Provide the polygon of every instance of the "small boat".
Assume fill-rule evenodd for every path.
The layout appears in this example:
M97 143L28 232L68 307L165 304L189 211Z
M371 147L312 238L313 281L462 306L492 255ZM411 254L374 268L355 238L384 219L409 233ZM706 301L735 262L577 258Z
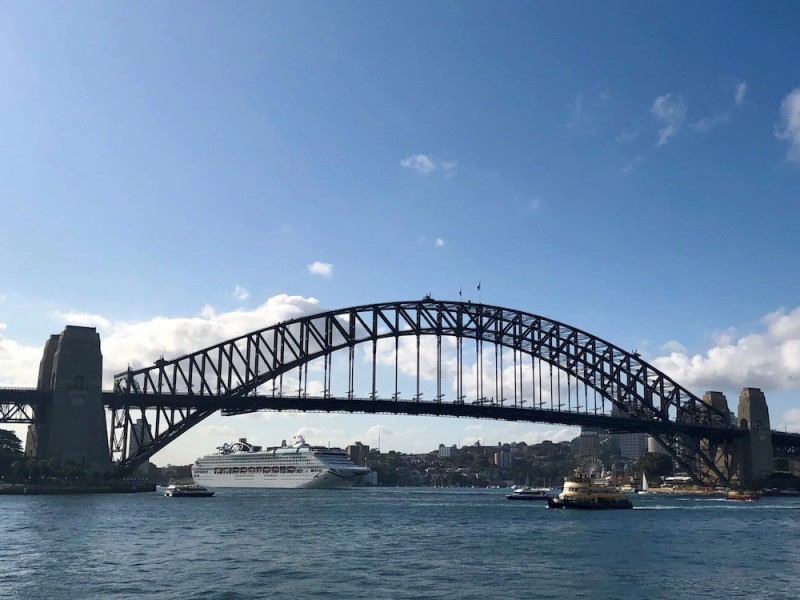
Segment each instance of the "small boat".
M550 492L550 488L533 488L526 486L515 488L511 494L506 495L506 498L510 500L542 501L547 500Z
M649 492L649 487L645 472L643 470L642 475L642 486L640 490L637 492L640 494L648 494Z
M168 486L164 493L164 496L169 497L209 497L213 496L215 492L209 490L202 486L194 484L176 484Z
M595 510L628 509L634 508L632 502L619 488L595 480L589 475L584 475L581 471L576 469L573 475L565 478L563 492L556 497L547 498L548 508L558 508Z
M758 501L761 497L761 493L756 491L733 490L733 491L728 492L726 499L736 501Z

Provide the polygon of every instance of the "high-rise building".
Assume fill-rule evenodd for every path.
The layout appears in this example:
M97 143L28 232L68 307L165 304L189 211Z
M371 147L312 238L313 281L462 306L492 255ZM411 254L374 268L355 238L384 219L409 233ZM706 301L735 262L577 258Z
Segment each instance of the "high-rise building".
M502 451L495 452L493 456L493 461L495 465L501 468L510 468L512 460L511 452L507 450L500 450Z
M637 460L643 456L648 450L647 433L627 433L616 435L620 450L620 455L625 458Z
M624 458L637 460L648 452L647 441L647 433L626 433L624 434L615 434L614 437L620 449L620 455ZM613 404L611 415L620 418L628 418L629 414Z
M133 456L139 449L142 445L146 445L152 442L153 440L150 424L142 421L141 419L137 419L135 423L131 426L132 430L132 434L129 438L129 443L128 456ZM141 446L140 444L138 440L141 440Z
M366 463L370 447L361 443L359 440L353 445L351 445L346 448L346 453L352 462L360 466L366 466Z
M669 455L666 449L652 437L648 435L647 438L647 453L653 453Z
M580 436L577 439L577 446L575 453L579 456L593 456L598 454L600 450L600 433L598 430L590 428L582 428Z
M445 446L444 444L440 444L438 450L438 458L454 458L457 454L457 447L455 444L449 447Z

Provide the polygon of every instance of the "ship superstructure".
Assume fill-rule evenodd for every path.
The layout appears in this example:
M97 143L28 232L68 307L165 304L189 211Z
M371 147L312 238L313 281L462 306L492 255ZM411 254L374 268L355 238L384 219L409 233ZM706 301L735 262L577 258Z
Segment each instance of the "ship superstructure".
M225 444L217 448L217 452L197 459L192 466L192 477L197 484L212 487L271 488L328 488L351 487L371 469L354 464L342 449L308 445L302 436L295 436L291 445L283 441L282 446L263 448L251 444L244 438L233 444Z

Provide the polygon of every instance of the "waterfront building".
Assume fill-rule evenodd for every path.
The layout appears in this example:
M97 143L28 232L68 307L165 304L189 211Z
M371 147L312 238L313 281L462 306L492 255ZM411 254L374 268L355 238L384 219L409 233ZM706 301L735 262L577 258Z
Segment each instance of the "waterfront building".
M507 450L500 450L502 451L495 452L493 458L493 462L495 466L506 469L511 467L512 457L511 452Z
M458 449L454 443L452 446L448 447L443 444L440 444L438 450L438 458L454 458L457 454Z
M359 440L352 445L346 447L346 452L351 461L357 465L362 466L366 466L367 460L369 453L370 447L361 443Z
M662 454L669 455L666 449L660 444L651 436L647 435L647 452L653 454Z
M573 453L579 456L594 456L598 454L600 450L600 435L598 430L591 428L582 428L580 436L577 439L577 443Z

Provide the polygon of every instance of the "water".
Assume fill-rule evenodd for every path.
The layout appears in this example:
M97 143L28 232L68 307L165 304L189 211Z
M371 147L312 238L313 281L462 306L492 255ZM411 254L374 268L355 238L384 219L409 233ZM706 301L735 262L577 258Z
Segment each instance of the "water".
M540 502L508 502L499 490L381 489L345 490L221 490L211 499L169 499L158 494L15 497L0 495L0 597L17 598L173 598L233 599L248 598L481 598L797 598L800 594L800 500L767 497L756 503L737 503L715 499L679 499L660 496L636 497L634 511L590 512L548 509Z

